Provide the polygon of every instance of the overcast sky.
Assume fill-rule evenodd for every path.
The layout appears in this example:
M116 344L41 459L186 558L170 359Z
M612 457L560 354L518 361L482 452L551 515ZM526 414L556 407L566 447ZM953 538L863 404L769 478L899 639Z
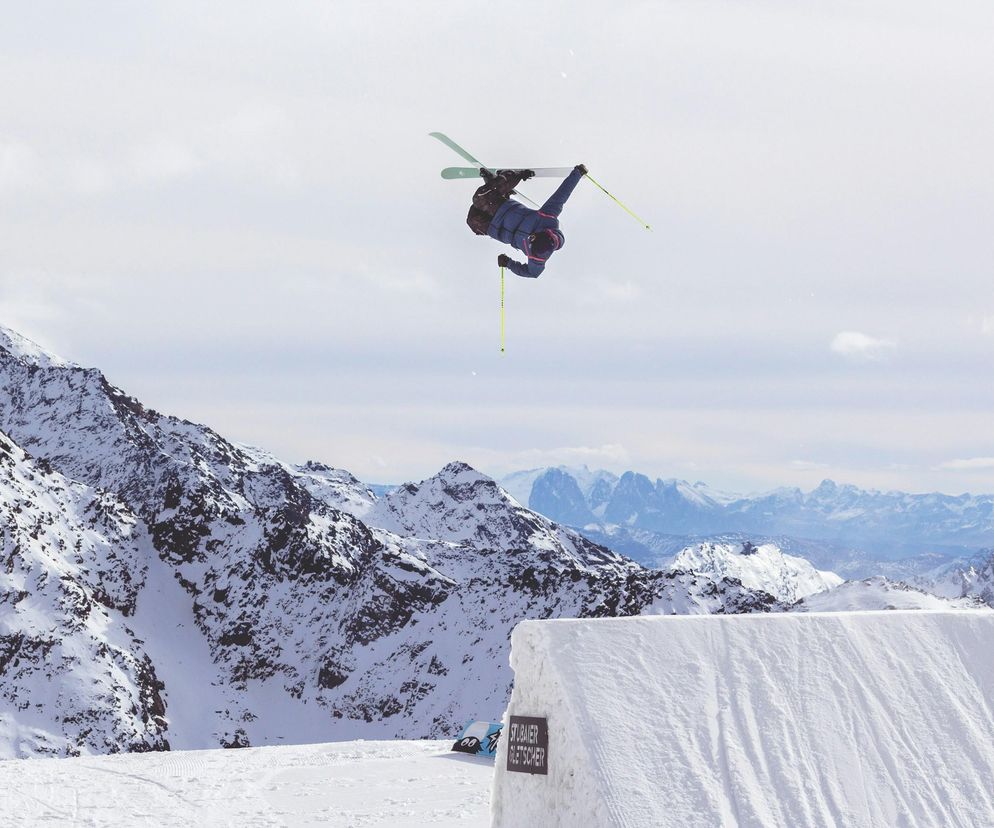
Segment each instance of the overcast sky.
M493 474L563 462L695 480L742 491L789 485L812 487L825 477L875 488L994 492L994 106L994 6L989 0L874 2L374 2L262 3L8 3L0 30L0 322L81 363L99 366L113 382L159 410L210 424L232 439L262 445L291 460L319 459L376 482L422 479L455 458ZM538 281L508 276L505 356L499 354L497 242L473 236L463 222L474 184L437 175L460 159L426 133L443 130L490 165L587 165L594 176L654 226L650 234L587 181L581 183L561 219L567 242ZM540 202L556 183L538 178L522 190Z

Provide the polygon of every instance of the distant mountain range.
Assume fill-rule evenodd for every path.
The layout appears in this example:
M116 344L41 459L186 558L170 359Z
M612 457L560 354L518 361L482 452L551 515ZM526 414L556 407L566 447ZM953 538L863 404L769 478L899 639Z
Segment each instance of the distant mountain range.
M656 566L668 555L695 541L730 535L760 541L774 540L783 548L791 547L820 566L851 575L865 574L868 563L904 560L901 574L914 574L994 545L994 495L915 494L866 490L825 480L813 491L781 489L759 495L739 495L716 491L705 484L672 479L654 481L632 470L619 476L603 471L557 467L518 472L501 479L501 484L523 504L562 523L583 529L587 535L647 564Z
M350 473L315 462L290 465L257 448L232 443L207 427L157 413L114 386L99 372L60 359L11 331L0 328L0 757L372 738L450 736L468 719L501 716L510 690L508 645L511 629L520 619L661 613L747 612L786 608L767 593L721 577L649 570L518 504L493 481L462 463L451 463L427 481L406 484L378 497Z
M60 359L13 332L0 328L0 758L397 737L451 736L467 719L501 716L511 689L508 646L511 630L520 619L658 614L733 613L801 610L816 599L837 608L886 608L898 592L902 606L976 606L990 590L993 561L946 573L943 597L887 581L846 583L775 546L736 540L676 548L667 567L647 568L568 526L523 505L494 481L462 462L452 462L427 480L373 491L348 472L319 462L291 465L261 449L232 443L210 428L153 411L109 382L100 371ZM574 486L591 512L618 500L620 480L594 473L582 478L556 473L534 477L544 503L579 509Z

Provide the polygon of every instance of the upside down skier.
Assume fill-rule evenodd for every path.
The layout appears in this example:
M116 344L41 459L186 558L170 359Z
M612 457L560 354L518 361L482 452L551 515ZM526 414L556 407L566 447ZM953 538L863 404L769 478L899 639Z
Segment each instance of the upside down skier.
M565 239L559 227L558 217L573 191L588 169L579 163L539 210L533 210L510 198L519 183L534 176L533 170L498 170L496 175L484 168L480 171L485 183L475 192L466 222L476 235L488 235L523 252L528 258L524 265L504 254L498 255L498 265L509 269L519 276L535 278L541 274L549 257L564 245Z

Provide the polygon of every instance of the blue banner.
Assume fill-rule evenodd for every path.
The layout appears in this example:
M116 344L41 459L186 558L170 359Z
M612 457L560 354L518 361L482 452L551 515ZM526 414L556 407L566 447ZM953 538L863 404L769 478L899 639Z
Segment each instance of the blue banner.
M473 721L467 723L460 735L454 744L452 750L469 754L494 758L503 726L502 723L497 723L482 721Z

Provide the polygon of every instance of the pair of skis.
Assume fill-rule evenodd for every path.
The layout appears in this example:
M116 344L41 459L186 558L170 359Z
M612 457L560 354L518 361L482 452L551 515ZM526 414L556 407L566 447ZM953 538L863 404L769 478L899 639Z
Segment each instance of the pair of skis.
M435 138L475 166L470 168L448 168L442 172L442 177L448 179L480 177L480 171L485 168L491 171L495 169L486 166L453 141L447 136L439 132L433 132L429 135ZM517 195L537 208L539 205L522 194L515 191Z
M441 132L431 132L430 136L440 141L458 154L474 166L470 167L451 167L443 169L441 175L445 179L453 179L476 178L480 176L481 168L493 172L497 169L485 165ZM588 179L633 217L647 230L652 230L649 225L594 179L590 176L589 172L584 176ZM536 177L564 177L570 173L573 168L550 167L548 168L526 168L533 170ZM519 192L515 193L535 207L539 206Z
M475 166L471 167L446 167L441 172L441 178L446 179L468 179L481 177L481 167ZM574 169L569 167L550 167L548 168L512 168L516 170L530 169L538 177L560 177L565 178ZM485 168L491 173L496 173L497 168Z

